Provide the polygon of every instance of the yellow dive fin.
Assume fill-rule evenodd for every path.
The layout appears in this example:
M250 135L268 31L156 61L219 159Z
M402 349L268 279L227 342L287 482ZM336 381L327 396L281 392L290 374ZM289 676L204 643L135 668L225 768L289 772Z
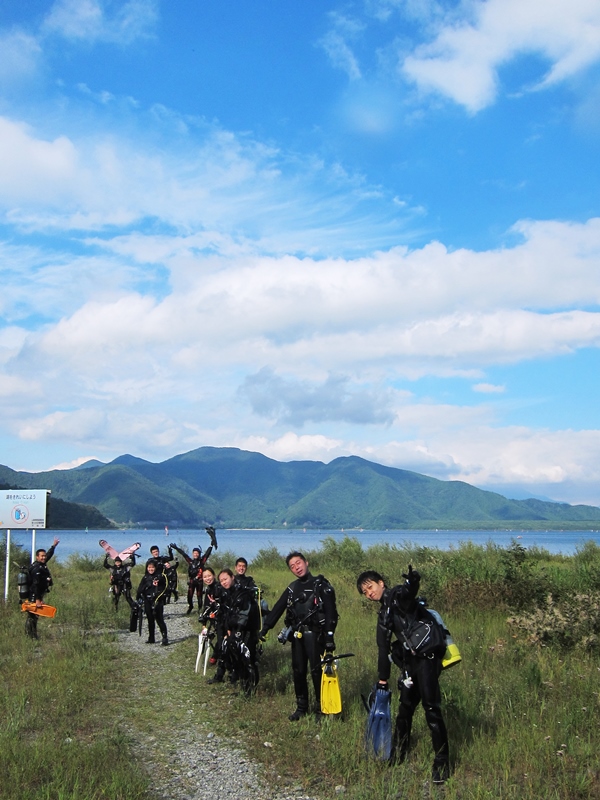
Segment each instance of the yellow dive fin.
M328 715L341 713L342 709L342 703L336 664L334 660L330 660L323 664L322 670L321 691L321 712Z
M22 611L27 612L33 613L37 615L50 618L54 618L58 609L50 605L44 604L40 607L36 606L35 602L23 602L21 606Z

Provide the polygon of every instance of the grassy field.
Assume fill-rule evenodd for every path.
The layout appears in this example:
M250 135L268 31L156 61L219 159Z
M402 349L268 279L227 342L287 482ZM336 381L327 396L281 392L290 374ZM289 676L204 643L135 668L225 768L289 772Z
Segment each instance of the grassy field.
M338 651L357 654L338 663L345 710L341 719L287 721L287 715L295 706L291 682L290 647L276 642L277 627L267 641L261 664L261 680L255 697L248 700L234 693L228 685L211 686L193 672L196 643L192 638L169 649L174 679L168 688L171 703L184 705L218 733L243 742L251 755L264 763L267 776L327 799L343 786L346 799L442 796L428 784L432 758L430 739L421 708L415 715L413 751L404 766L391 767L365 759L363 741L366 716L361 700L376 680L375 624L377 607L359 596L355 587L356 574L366 567L380 570L393 585L411 562L422 574L422 591L431 606L441 612L460 648L464 661L441 675L445 714L450 740L453 775L443 791L444 798L565 798L600 798L600 730L597 719L600 708L600 548L589 544L572 557L552 556L543 551L465 545L450 551L379 546L366 551L352 538L337 544L330 538L318 552L307 553L313 574L323 572L336 587L340 617L336 638ZM48 600L60 609L55 621L40 621L40 643L26 639L15 590L10 603L0 606L0 663L4 680L0 694L0 769L4 777L2 797L12 800L133 800L147 797L148 785L143 771L133 764L130 738L113 709L135 681L147 680L133 660L118 654L114 630L127 625L127 612L113 613L107 593L107 576L99 560L73 557L66 565L50 563L56 586ZM292 578L277 552L263 550L249 568L271 604ZM131 703L126 711L134 726L144 726L148 709ZM214 568L232 563L232 554L220 553L210 561ZM142 568L135 569L134 584L141 578ZM157 722L169 725L167 712Z

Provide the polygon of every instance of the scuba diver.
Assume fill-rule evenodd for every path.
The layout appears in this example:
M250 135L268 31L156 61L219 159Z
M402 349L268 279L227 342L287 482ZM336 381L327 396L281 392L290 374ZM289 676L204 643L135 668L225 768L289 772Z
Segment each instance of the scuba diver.
M135 565L136 557L133 552L124 562L119 554L114 557L112 567L109 563L109 556L107 553L104 560L103 566L110 571L110 590L115 610L117 611L120 598L122 594L131 608L133 605L133 601L131 597L132 584L130 571Z
M445 644L437 651L424 655L415 653L409 645L409 627L426 609L417 597L420 584L420 574L409 565L407 574L403 574L405 582L390 589L386 585L382 576L374 570L363 571L357 578L357 590L368 599L380 603L377 627L378 669L379 681L376 688L387 691L391 669L390 650L394 661L401 669L401 676L398 680L400 699L392 745L391 760L401 764L405 759L409 748L413 716L418 704L422 703L427 724L430 730L434 754L432 770L432 783L443 785L450 775L448 735L441 710L441 693L439 683ZM393 633L399 641L390 647Z
M205 567L203 574L204 594L203 607L198 619L207 633L212 652L208 662L212 665L217 664L221 657L222 641L226 631L222 624L224 615L221 611L221 602L224 590L216 579L215 571L210 567ZM221 680L209 680L208 683L221 682L225 672L224 667L221 672L217 671L220 676Z
M137 601L143 605L148 624L148 638L146 643L155 644L155 626L158 625L162 638L161 644L166 647L169 643L166 624L164 620L164 609L167 587L167 578L164 572L159 571L159 567L152 559L146 565L146 571L138 587L136 597Z
M194 595L196 595L198 606L198 611L201 612L202 608L203 580L203 573L206 563L212 552L213 548L218 549L215 529L211 527L205 528L211 540L211 544L203 555L200 547L195 547L192 551L191 557L174 543L169 544L169 548L173 549L182 555L188 566L188 587L187 596L188 606L187 615L191 614L194 607Z
M55 538L52 545L47 551L42 548L36 550L36 560L28 567L29 587L29 598L31 602L35 602L37 608L42 607L45 594L50 591L53 584L51 574L46 563L53 557L56 547L59 543L59 539ZM33 639L38 639L37 627L38 615L32 612L27 611L27 616L25 624L25 630L28 636Z
M151 557L146 561L146 567L152 562L154 562L156 573L162 574L166 568L168 569L170 565L170 561L169 556L160 555L160 550L157 545L150 546Z
M309 708L308 672L309 666L316 700L316 713L320 714L321 671L321 657L324 652L331 654L335 651L334 634L338 618L334 589L323 575L313 576L309 571L309 563L301 552L295 551L286 556L286 563L296 578L282 594L264 621L260 636L262 640L286 611L284 630L277 636L282 645L291 640L292 646L292 668L297 707L289 717L290 721L296 721L307 715Z
M223 569L218 577L221 588L220 597L219 622L223 635L218 669L211 683L222 682L227 669L230 673L230 681L234 683L240 680L245 694L250 695L258 682L259 676L257 662L258 629L256 625L257 614L255 593L252 588L236 582L234 574L230 569Z
M168 605L171 601L172 596L177 603L179 597L178 586L178 574L177 570L179 565L179 561L173 554L172 546L169 545L168 563L165 564L164 571L167 578L167 585L166 602Z

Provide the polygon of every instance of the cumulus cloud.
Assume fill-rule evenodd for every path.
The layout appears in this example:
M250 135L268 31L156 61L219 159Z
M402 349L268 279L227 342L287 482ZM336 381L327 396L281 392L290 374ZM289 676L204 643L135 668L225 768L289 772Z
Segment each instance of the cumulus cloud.
M536 86L523 88L543 88L568 79L600 60L600 8L595 0L479 0L465 6L466 16L457 20L454 12L439 26L430 42L418 46L401 61L401 72L424 90L435 90L475 113L493 102L499 89L499 68L521 54L533 54L540 57L544 65Z
M111 392L126 397L125 376L135 377L149 394L178 383L180 392L193 393L194 374L208 369L233 376L227 382L231 392L243 382L252 403L276 419L308 419L327 398L339 419L360 413L352 404L359 396L367 414L383 423L390 408L382 395L377 401L364 387L370 382L383 386L399 377L459 374L481 383L486 366L562 354L600 345L600 313L589 309L600 301L598 280L600 229L597 219L584 224L530 223L519 226L526 240L510 248L478 253L466 250L451 252L436 244L413 250L398 248L355 259L315 259L292 256L259 256L247 248L236 248L228 237L139 235L90 240L94 256L53 256L48 264L37 254L8 250L4 257L11 262L0 303L13 322L10 353L5 349L7 367L13 374L45 372L50 358L61 363L70 376L63 386L74 392L77 382L97 394L108 380ZM45 312L46 327L27 333L17 322ZM328 377L334 373L358 383L334 385ZM281 392L280 406L266 404L269 393Z
M391 423L393 419L390 392L381 394L363 389L351 389L349 377L335 375L331 375L320 385L309 385L305 382L283 378L277 375L270 368L264 368L257 373L247 377L239 389L239 394L250 402L254 412L260 416L276 419L279 423L300 426L309 421L318 422L333 420L363 425Z
M457 468L449 476L458 479L484 487L489 484L499 488L517 484L534 487L538 493L562 501L600 505L600 495L598 488L600 477L600 430L534 430L524 427L476 428L469 437L463 435L460 440L438 442L441 448L452 446Z

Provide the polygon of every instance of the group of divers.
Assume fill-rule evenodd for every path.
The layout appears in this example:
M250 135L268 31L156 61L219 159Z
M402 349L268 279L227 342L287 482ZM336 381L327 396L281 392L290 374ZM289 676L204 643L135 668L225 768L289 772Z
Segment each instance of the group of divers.
M238 557L233 570L225 568L216 573L206 562L218 546L214 527L207 528L211 543L205 551L196 546L190 555L174 543L168 544L168 555L161 555L158 545L151 546L144 574L134 595L130 570L135 567L139 542L120 552L101 539L100 544L106 552L104 566L110 573L110 590L115 609L123 596L130 607L130 632L141 631L143 618L147 619L148 644L156 644L156 626L160 632L163 647L169 644L164 612L166 604L179 599L178 580L179 553L188 567L187 614L192 614L196 602L202 631L200 640L210 644L209 661L217 669L207 683L239 682L245 694L251 695L259 680L258 663L266 636L285 613L284 626L277 638L283 644L290 641L296 708L288 717L294 723L309 714L309 678L313 687L316 715L341 710L341 701L323 696L326 691L339 692L335 670L335 633L338 617L334 587L323 575L312 575L307 558L298 550L287 554L286 564L295 577L270 610L253 578L247 574L248 561ZM440 673L447 657L446 641L431 623L431 613L419 596L420 576L410 565L402 583L388 588L381 574L371 569L360 573L356 586L362 597L380 604L376 631L378 681L368 699L367 748L374 757L394 763L403 763L409 750L413 714L421 702L433 745L432 783L443 784L450 775L448 736L441 709ZM31 638L37 638L37 612L42 613L44 595L53 583L47 565L58 542L57 538L48 550L38 550L30 571L30 609L26 629ZM392 662L399 667L399 707L393 732L391 722L391 694L389 683Z

